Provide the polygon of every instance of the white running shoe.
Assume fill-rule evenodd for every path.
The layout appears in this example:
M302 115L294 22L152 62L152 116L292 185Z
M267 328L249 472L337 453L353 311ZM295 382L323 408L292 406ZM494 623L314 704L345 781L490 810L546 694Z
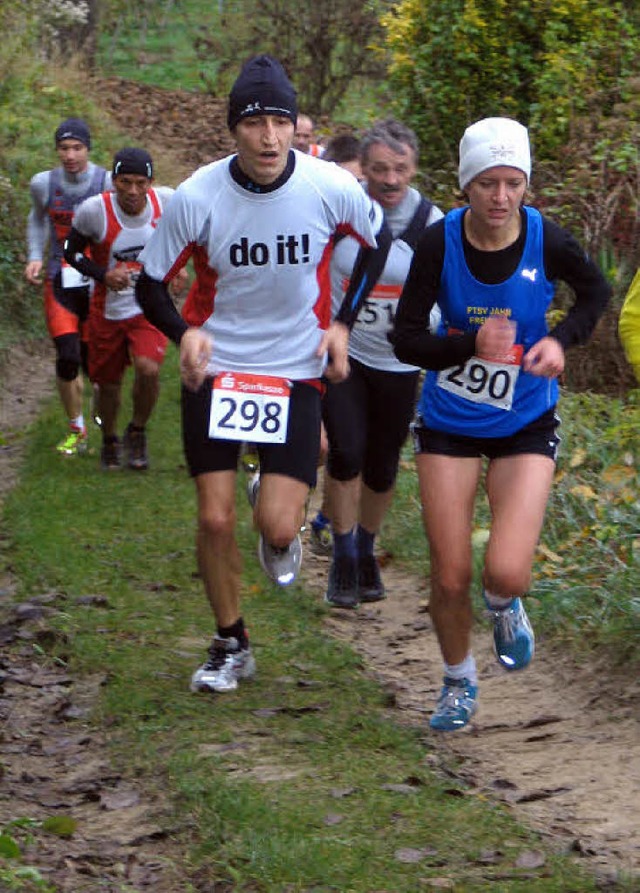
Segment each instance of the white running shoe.
M190 687L193 692L201 691L228 692L237 689L239 680L254 676L256 669L255 660L249 647L241 648L238 640L234 637L225 638L215 635L209 650L209 656L206 662L195 671L192 677Z
M260 472L256 471L248 477L246 485L247 498L250 506L254 508L257 501L260 484Z
M259 470L259 458L256 445L243 442L240 453L242 466L245 472L248 474L255 472Z
M269 578L279 586L285 587L294 582L300 569L302 557L302 543L299 535L286 547L275 547L267 543L261 533L259 538L258 549L258 555L262 568Z

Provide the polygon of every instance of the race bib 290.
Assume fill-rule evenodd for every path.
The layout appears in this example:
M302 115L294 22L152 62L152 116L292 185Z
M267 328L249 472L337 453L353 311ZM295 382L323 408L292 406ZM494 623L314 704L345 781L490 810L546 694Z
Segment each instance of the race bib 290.
M471 402L482 404L507 411L512 408L514 392L519 375L523 350L522 345L514 345L510 356L505 360L487 360L474 356L462 364L442 370L438 373L437 380L438 387Z

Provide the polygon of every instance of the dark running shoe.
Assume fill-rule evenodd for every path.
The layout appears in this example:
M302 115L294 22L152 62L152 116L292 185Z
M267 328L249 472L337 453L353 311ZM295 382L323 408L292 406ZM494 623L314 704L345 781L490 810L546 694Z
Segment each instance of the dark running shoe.
M357 608L359 603L357 563L356 559L343 556L332 562L329 574L328 585L325 601L334 607L343 608Z
M369 555L358 558L358 589L359 597L361 602L374 602L382 600L386 597L384 585L381 578L378 562L375 556Z
M115 437L109 437L104 439L101 451L101 469L107 471L119 470L121 467L121 444L119 438Z
M137 470L146 470L148 467L148 462L146 440L146 434L144 428L138 428L129 423L124 434L124 446L127 453L127 462L130 469Z

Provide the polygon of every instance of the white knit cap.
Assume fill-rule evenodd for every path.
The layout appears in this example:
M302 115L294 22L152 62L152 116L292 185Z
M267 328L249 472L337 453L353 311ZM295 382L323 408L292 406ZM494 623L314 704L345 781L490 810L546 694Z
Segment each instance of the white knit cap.
M459 180L460 188L464 189L474 178L487 169L498 166L514 167L523 172L529 182L531 170L531 155L527 128L512 119L500 117L484 118L467 127L460 142Z

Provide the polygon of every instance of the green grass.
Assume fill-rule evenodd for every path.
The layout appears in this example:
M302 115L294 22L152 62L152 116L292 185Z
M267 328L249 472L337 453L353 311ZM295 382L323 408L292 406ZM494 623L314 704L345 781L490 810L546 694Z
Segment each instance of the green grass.
M401 725L388 709L387 694L366 675L359 656L327 635L322 626L325 607L300 584L282 592L266 583L255 558L255 534L241 492L239 534L245 562L243 610L258 659L259 675L235 694L213 698L188 693L189 675L202 658L214 625L193 562L194 494L181 455L176 358L172 350L164 370L161 400L149 430L152 467L147 474L99 472L96 431L92 433L90 455L64 463L53 451L61 413L54 403L34 425L21 481L5 503L3 556L20 580L19 600L50 591L57 593L56 642L44 660L63 660L75 674L100 673L105 677L94 721L109 730L110 756L122 771L165 795L186 831L179 835L187 866L246 891L392 891L414 893L425 878L450 878L458 891L514 890L587 893L596 886L571 860L547 850L546 864L535 874L516 866L519 853L546 849L535 834L516 824L507 808L491 803L433 768L432 744L421 728ZM410 506L414 526L419 522L416 507ZM83 604L81 596L101 596ZM121 420L128 420L126 398ZM410 471L402 479L412 485Z
M153 6L131 7L123 14L118 14L113 26L101 27L98 37L98 63L103 73L174 89L201 90L215 80L218 64L210 48L206 55L206 64L198 59L195 49L197 41L220 30L220 17L217 3L200 0L163 0Z

